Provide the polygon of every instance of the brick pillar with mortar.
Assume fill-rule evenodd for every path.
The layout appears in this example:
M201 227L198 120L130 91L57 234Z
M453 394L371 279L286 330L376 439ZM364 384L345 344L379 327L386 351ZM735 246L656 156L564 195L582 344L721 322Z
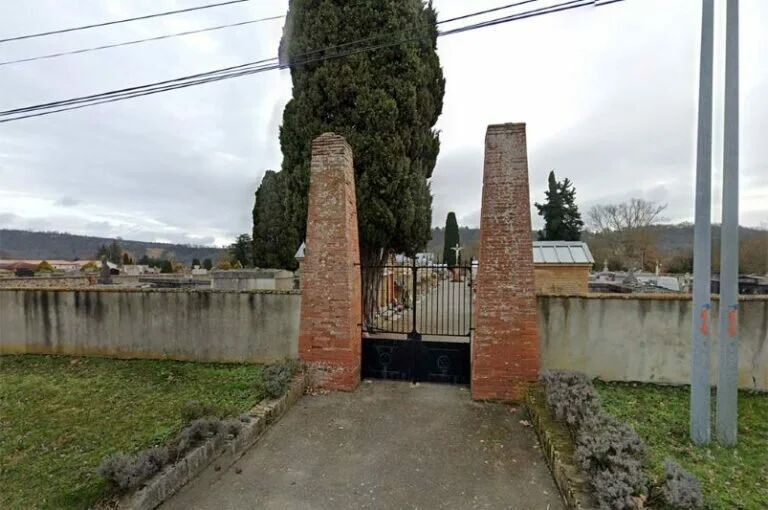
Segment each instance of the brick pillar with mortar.
M525 123L490 125L486 133L480 232L479 264L477 275L476 324L472 342L471 385L472 398L478 400L521 401L530 383L537 379L540 365L531 229L531 220Z
M361 319L362 315L360 262L355 187L352 150L344 138L332 133L325 133L314 140L312 146L306 239L301 278L302 299L300 316L299 355L307 366L312 384L323 389L353 391L360 382L361 352Z

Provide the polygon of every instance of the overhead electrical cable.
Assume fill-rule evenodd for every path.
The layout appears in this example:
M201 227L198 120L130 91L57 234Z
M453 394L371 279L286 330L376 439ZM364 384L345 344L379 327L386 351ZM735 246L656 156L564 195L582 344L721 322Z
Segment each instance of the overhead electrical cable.
M0 66L16 64L65 56L74 55L120 47L167 39L214 31L229 28L255 24L267 21L282 19L284 15L275 16L209 27L173 33L147 38L140 39L118 43L104 45L48 54L32 57L0 62Z
M211 4L207 4L193 7L163 12L123 19L80 26L35 33L5 38L0 39L0 43L5 43L9 42L49 36L59 34L68 33L130 22L155 18L184 13L236 4L247 2L252 0L228 0L228 1Z
M0 112L0 123L49 114L148 95L274 70L310 64L332 59L342 58L354 54L377 50L423 39L426 35L420 34L411 37L378 44L354 48L343 52L311 58L306 57L319 53L368 41L375 38L369 38L309 52L288 63L280 63L278 58L272 58L155 83L58 101ZM587 6L601 6L594 0L572 0L567 2L481 22L440 32L438 36L443 36L466 32L510 22ZM388 35L397 35L406 32L413 32L416 28ZM624 0L611 0L607 3L615 3Z
M155 41L207 32L236 27L269 21L284 19L285 15L274 16L198 29L179 32L118 43L82 48L73 50L42 55L0 62L0 66L16 64L80 54ZM437 22L437 25L462 20L516 7L535 2L540 0L525 0L518 2L476 12L443 20ZM369 39L379 38L382 36L375 36Z

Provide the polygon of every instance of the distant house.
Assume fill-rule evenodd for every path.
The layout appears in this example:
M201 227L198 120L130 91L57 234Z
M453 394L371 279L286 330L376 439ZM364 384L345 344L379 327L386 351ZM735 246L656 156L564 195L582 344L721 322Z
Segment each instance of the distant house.
M121 273L125 275L133 276L137 276L145 274L151 273L149 265L143 265L132 264L128 265L121 265ZM111 263L108 263L109 266Z
M588 286L589 274L595 261L587 244L581 241L533 241L533 254L535 286L537 293L554 294L580 295L588 293Z
M583 295L588 293L589 274L594 263L594 259L588 246L585 242L577 241L534 241L532 245L533 255L535 291L539 294ZM475 261L473 265L473 279L476 279L479 262Z

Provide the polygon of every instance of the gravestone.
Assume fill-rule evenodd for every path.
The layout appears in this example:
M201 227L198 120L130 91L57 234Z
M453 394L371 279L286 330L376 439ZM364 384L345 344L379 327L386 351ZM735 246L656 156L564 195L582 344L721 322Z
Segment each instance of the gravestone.
M110 269L107 263L106 257L102 256L101 262L100 277L98 281L99 284L111 284L113 283Z

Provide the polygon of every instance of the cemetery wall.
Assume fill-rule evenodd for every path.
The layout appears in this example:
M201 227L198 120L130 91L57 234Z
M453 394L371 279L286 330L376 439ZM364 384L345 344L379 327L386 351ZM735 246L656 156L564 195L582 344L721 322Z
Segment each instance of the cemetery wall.
M174 290L78 289L63 290L29 289L0 289L0 354L23 353L107 356L121 358L160 358L214 362L268 362L297 356L300 294L291 292L231 292Z
M66 290L30 289L0 289L0 354L21 353L91 355L130 358L163 358L212 362L266 362L297 355L301 295L295 292L228 292L207 290L73 289ZM669 295L610 295L566 296L538 295L537 299L538 325L542 368L564 368L578 370L605 380L677 384L688 384L690 375L690 341L692 322L692 303L689 296ZM739 319L739 387L768 391L768 297L742 297ZM710 330L712 338L712 384L716 383L717 359L718 302L714 299Z
M597 295L581 297L542 296L537 298L539 332L541 344L542 367L574 369L605 380L679 384L690 384L690 351L693 305L690 296L674 295ZM768 298L764 296L751 296L741 298L738 323L739 339L739 384L741 388L768 391ZM712 385L717 382L717 361L718 301L714 299L710 323L712 371Z

